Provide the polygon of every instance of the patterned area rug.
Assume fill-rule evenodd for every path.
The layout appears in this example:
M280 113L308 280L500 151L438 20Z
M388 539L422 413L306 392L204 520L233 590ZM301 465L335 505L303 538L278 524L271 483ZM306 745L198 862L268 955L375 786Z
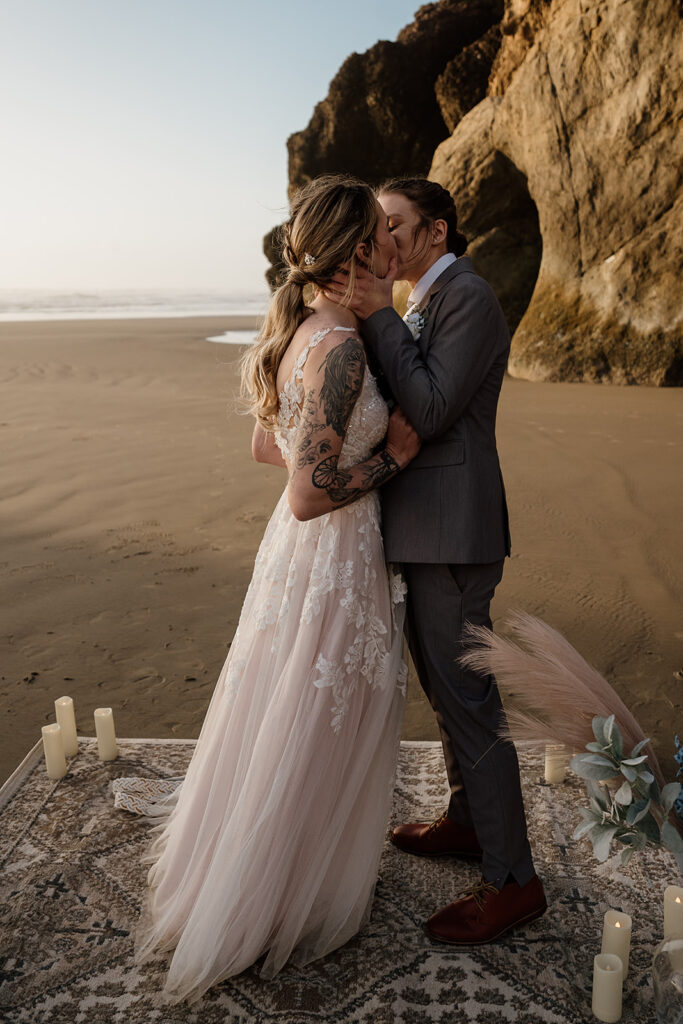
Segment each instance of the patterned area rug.
M99 763L94 740L84 739L66 777L55 784L48 779L37 747L0 792L0 1020L7 1023L130 1024L152 1021L194 1024L302 1024L321 1020L336 1024L498 1024L502 1022L573 1024L591 1020L592 960L599 950L603 912L610 906L633 915L631 969L625 986L623 1023L652 1021L651 958L662 929L662 892L675 877L675 862L659 850L648 853L625 868L598 869L588 842L571 840L584 790L574 776L558 788L541 785L542 759L538 753L520 752L531 843L550 906L543 918L489 946L466 949L432 944L420 927L428 915L478 878L477 867L450 858L434 861L404 855L387 842L371 921L361 935L326 959L304 969L286 968L274 982L261 982L257 967L212 989L200 1003L158 1009L153 1000L164 973L163 957L138 970L133 960L131 934L138 912L146 873L139 863L150 824L113 807L109 781L120 775L145 775L155 778L183 775L194 741L122 740L116 762ZM439 745L402 743L393 812L394 820L430 820L445 807L446 782Z

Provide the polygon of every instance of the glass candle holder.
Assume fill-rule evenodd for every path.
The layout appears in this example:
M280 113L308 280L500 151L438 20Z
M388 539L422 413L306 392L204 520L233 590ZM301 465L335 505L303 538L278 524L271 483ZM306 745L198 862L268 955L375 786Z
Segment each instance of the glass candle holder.
M655 950L652 970L657 1024L683 1024L683 936L665 939Z

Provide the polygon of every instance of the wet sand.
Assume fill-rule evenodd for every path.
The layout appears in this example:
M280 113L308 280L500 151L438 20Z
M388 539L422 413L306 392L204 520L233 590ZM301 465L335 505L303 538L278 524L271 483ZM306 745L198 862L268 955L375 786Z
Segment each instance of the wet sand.
M119 736L196 737L217 675L233 635L263 528L284 484L284 471L255 464L250 457L251 420L235 413L237 347L204 341L227 328L249 330L254 321L208 317L187 319L0 323L1 532L0 599L3 608L0 702L4 724L0 758L0 781L10 774L53 716L53 699L67 693L75 699L79 732L94 735L92 712L97 706L113 706ZM681 619L683 394L675 390L528 383L509 379L504 383L499 420L499 445L510 505L513 551L494 602L495 626L501 629L507 609L523 608L553 624L613 683L655 742L665 774L673 778L673 733L683 733L681 670L683 631ZM404 736L410 739L437 737L431 711L413 682L406 709Z

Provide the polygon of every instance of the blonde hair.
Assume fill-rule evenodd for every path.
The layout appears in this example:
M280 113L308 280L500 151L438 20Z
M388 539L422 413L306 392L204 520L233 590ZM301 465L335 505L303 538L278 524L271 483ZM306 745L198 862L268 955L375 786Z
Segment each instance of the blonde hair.
M344 301L350 299L355 283L357 246L365 242L372 250L377 224L377 208L375 196L370 186L354 178L340 175L325 175L314 179L299 191L292 200L290 218L283 226L281 235L283 260L288 269L286 281L274 293L263 325L254 344L241 359L241 392L246 408L266 430L273 430L278 409L277 374L282 358L296 330L313 311L306 304L304 294L309 286L323 287L344 264L348 267L349 279Z

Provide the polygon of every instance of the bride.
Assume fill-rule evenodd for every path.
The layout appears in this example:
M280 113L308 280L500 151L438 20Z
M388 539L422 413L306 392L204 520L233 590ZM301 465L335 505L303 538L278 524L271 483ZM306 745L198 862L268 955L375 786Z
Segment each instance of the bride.
M401 652L405 586L385 565L376 488L401 470L419 450L418 437L399 409L390 416L368 367L354 314L325 298L319 290L342 264L348 265L350 295L358 262L384 276L396 251L384 214L369 187L352 179L328 176L314 180L295 197L283 237L288 278L274 295L261 335L243 360L243 388L257 421L252 446L256 459L287 466L289 480L266 529L230 652L219 677L184 781L154 812L164 814L143 860L150 865L145 903L136 935L136 954L140 963L159 951L173 951L163 991L170 1001L195 1000L222 979L238 974L266 953L260 976L271 979L291 956L301 965L329 953L352 937L368 919L389 810L405 686Z

